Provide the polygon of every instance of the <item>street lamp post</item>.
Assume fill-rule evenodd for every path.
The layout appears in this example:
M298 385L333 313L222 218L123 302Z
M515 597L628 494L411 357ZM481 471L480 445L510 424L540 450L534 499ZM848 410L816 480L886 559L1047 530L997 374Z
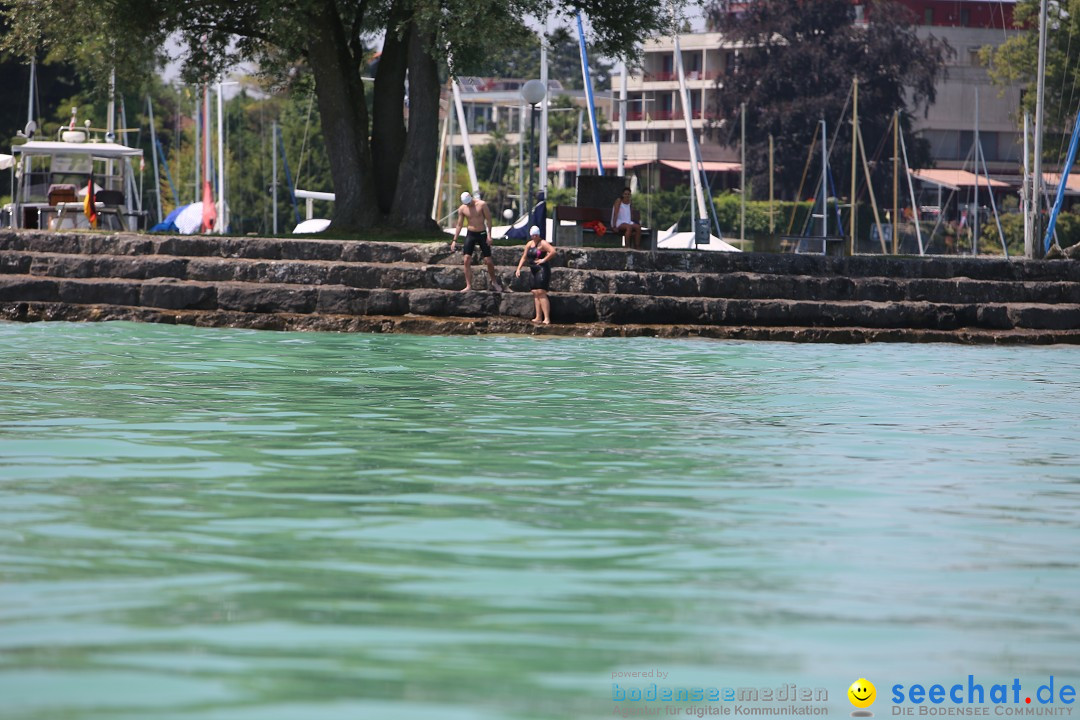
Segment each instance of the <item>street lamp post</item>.
M526 212L531 213L533 201L534 182L533 163L536 128L536 106L543 101L546 95L546 87L542 81L534 79L526 82L521 88L520 93L523 100L531 106L530 123L531 130L529 152L529 190Z

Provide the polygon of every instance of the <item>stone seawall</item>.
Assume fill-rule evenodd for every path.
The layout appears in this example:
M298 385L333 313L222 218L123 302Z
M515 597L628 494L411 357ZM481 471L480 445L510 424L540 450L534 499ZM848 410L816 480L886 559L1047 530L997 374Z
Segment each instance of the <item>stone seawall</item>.
M840 258L806 255L568 248L559 251L551 280L553 326L532 327L532 298L525 278L512 280L521 248L495 248L494 257L500 276L513 292L491 293L482 264L474 265L474 292L465 293L460 253L450 253L447 243L410 244L331 240L149 236L125 234L18 232L0 230L0 318L17 321L117 319L198 325L279 329L456 334L491 333L536 333L561 335L700 337L835 342L883 341L1046 344L1080 342L1080 263L1067 260L1035 261L961 257L900 258L872 256Z

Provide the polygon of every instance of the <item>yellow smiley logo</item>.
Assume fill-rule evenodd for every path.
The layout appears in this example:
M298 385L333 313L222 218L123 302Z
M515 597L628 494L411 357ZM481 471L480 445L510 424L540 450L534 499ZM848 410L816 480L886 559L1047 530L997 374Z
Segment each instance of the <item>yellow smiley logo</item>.
M851 685L848 690L848 696L851 703L858 708L866 708L873 704L876 698L876 689L874 685L864 678L860 678Z

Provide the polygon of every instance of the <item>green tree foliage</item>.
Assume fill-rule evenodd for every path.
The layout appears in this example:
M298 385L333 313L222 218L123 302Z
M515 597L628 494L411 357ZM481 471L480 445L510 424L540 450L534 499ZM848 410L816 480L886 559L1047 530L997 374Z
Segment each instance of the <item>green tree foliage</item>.
M482 195L487 201L496 215L504 208L512 206L512 202L509 197L508 186L513 185L516 193L518 147L507 142L504 127L498 127L491 134L491 142L473 148L474 161L478 179L481 185ZM497 216L495 223L501 223ZM468 187L466 182L462 187Z
M1046 138L1044 142L1045 158L1053 162L1063 162L1069 134L1077 112L1076 86L1080 79L1080 52L1076 48L1075 38L1080 34L1080 0L1064 0L1048 4L1046 61L1044 106ZM1036 78L1038 51L1038 29L1039 2L1035 0L1020 0L1014 8L1014 21L1017 27L1028 29L1013 36L999 46L983 48L981 57L995 83L1005 86L1025 83L1021 98L1021 109L1034 115L1037 93ZM1016 119L1019 128L1022 124L1022 111Z
M335 194L334 223L339 229L362 231L380 225L416 231L435 228L430 216L437 160L440 93L445 74L477 74L493 48L516 46L529 28L525 20L550 15L563 22L580 10L589 17L597 53L621 56L631 52L643 39L671 28L671 7L637 0L614 7L606 0L391 0L371 3L336 0L108 0L37 0L32 3L0 0L0 15L13 27L4 44L26 56L45 45L76 58L100 80L114 60L125 75L144 73L157 60L168 32L179 31L186 42L185 75L189 80L210 81L236 60L252 60L283 78L300 65L309 69L315 80L317 108L327 149ZM380 36L384 40L373 83L361 79L371 63L371 44ZM79 33L71 33L72 18L78 18Z
M28 63L9 54L0 63L0 87L6 88L7 102L0 106L0 134L6 137L14 137L17 130L22 130L27 122L30 70ZM39 111L34 119L40 126L45 119L40 113L45 112L53 113L58 107L70 112L70 105L65 102L83 90L74 68L68 64L56 62L39 62L36 69L37 85L35 104Z
M936 38L919 39L907 8L886 0L874 0L868 4L865 24L854 24L853 6L846 0L762 0L735 8L725 0L717 0L708 9L709 23L723 32L727 43L742 45L734 72L718 80L718 115L724 119L714 130L729 143L738 143L740 105L746 103L748 177L758 198L768 185L768 138L771 133L775 141L777 192L792 198L800 185L809 146L819 132L819 122L823 117L831 130L839 121L850 122L843 112L856 75L859 80L859 121L869 155L889 131L893 111L900 110L912 165L921 165L927 150L925 145L910 140L911 112L933 102L935 83L942 72L949 46ZM840 132L831 148L833 175L837 178L849 177L851 131Z
M525 34L518 44L495 48L480 67L482 75L497 77L527 79L540 78L540 39L531 34ZM563 26L554 30L548 37L549 49L548 53L549 77L559 79L565 89L583 89L579 45L576 36ZM609 83L614 64L601 56L594 45L588 48L590 75L594 87L606 87Z
M145 90L147 69L165 62L163 50L170 27L154 25L155 11L150 2L142 3L137 0L118 0L107 2L88 0L2 0L0 4L0 50L23 60L36 57L47 65L59 62L69 64L86 82L87 90L100 99L106 99L110 78L115 73L117 85L123 88ZM138 35L129 34L137 17L146 32Z
M1001 224L1011 257L1020 257L1024 256L1023 215L1018 213L1007 213L1000 216ZM1080 215L1072 212L1061 212L1058 217L1055 233L1057 242L1063 249L1080 243ZM996 223L990 222L980 228L979 252L983 254L1001 254L1001 243Z

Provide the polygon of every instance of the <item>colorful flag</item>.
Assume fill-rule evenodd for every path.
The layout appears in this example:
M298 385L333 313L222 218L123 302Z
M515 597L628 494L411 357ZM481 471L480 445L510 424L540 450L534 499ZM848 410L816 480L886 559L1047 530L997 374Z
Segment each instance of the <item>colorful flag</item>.
M84 213L88 220L90 227L97 228L98 217L96 210L96 200L94 188L94 180L92 168L88 183L86 195L84 202Z

